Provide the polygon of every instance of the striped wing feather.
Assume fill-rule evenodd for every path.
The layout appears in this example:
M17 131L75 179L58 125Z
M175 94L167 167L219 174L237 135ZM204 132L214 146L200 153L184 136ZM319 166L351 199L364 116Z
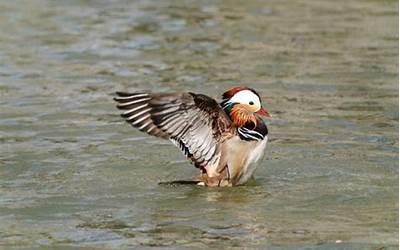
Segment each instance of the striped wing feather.
M215 100L207 96L193 93L184 93L180 94L176 93L169 94L149 93L127 93L117 92L118 97L114 98L118 102L117 107L125 112L120 115L125 118L128 123L142 131L151 135L164 138L169 139L193 162L195 166L204 170L217 169L221 156L221 144L228 138L232 136L235 130L230 120Z

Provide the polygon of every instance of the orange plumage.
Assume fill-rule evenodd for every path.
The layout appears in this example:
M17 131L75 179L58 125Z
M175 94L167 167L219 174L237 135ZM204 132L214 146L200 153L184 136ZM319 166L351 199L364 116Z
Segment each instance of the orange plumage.
M257 123L257 119L253 112L249 111L247 105L243 104L236 104L232 109L230 115L231 113L231 118L234 124L238 127L242 127L251 122L255 125L253 126L256 127Z

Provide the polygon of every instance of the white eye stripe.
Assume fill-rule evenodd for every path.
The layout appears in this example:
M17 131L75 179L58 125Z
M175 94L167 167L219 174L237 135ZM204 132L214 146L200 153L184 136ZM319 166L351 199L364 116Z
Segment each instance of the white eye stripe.
M242 90L235 94L229 101L230 103L234 103L234 102L243 104L247 104L252 105L249 103L253 102L253 106L254 105L259 108L261 108L261 103L259 98L255 93L250 90Z

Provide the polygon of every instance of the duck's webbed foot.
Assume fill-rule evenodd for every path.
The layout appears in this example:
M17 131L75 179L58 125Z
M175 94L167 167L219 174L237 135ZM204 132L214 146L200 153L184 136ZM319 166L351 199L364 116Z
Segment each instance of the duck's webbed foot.
M232 184L230 180L230 176L228 167L226 166L220 171L218 176L209 177L207 174L208 173L202 173L199 179L201 181L197 184L199 185L202 185L210 187L223 187L232 186Z

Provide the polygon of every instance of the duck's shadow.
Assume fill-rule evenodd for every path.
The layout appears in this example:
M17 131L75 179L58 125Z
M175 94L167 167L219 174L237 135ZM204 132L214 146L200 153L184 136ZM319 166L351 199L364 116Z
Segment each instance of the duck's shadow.
M246 184L232 187L209 187L197 184L200 181L188 180L178 180L159 183L159 187L163 188L167 192L169 190L173 192L180 192L179 199L175 200L174 206L178 206L182 203L184 207L188 200L195 202L197 201L201 203L206 202L218 202L222 206L227 205L231 205L234 203L253 203L271 196L271 194L266 189L263 179L259 180L250 179Z
M194 186L192 185L199 186L205 186L202 181L194 180L176 180L172 181L163 181L158 183L158 185L165 186L178 186L182 185L187 186ZM242 187L257 186L261 186L261 185L258 181L253 178L246 183L235 187Z
M167 186L171 186L188 185L194 185L201 186L198 184L202 181L190 180L176 180L174 181L169 181L163 182L159 182L158 185Z

